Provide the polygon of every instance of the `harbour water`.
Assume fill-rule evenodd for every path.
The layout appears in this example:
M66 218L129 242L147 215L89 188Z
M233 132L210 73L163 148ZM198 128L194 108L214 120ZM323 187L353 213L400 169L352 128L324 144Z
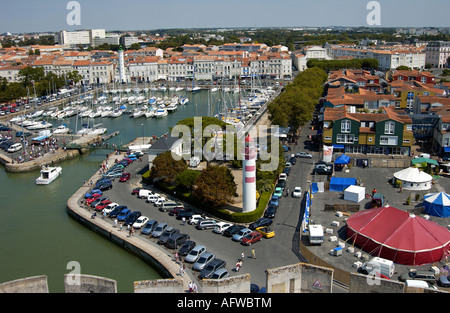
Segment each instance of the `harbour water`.
M74 159L62 162L63 175L48 186L37 186L34 181L39 175L39 171L23 173L7 173L4 169L0 170L0 187L2 200L0 208L0 246L3 250L0 254L0 283L33 276L46 275L50 293L64 293L64 274L71 273L72 267L67 268L69 262L75 261L80 264L81 274L101 276L117 281L118 292L133 292L133 281L148 280L161 278L159 274L142 260L82 226L68 216L66 210L67 199L95 172L110 150L96 149ZM119 131L119 135L112 138L107 142L120 146L128 143L138 137L161 136L180 120L188 117L209 115L212 106L208 106L208 92L204 90L198 93L185 93L190 101L186 106L179 105L177 111L162 118L130 118L128 113L116 118L95 118L95 124L101 123L108 129L108 133ZM74 116L64 122L73 130L81 126ZM50 120L56 127L60 122Z

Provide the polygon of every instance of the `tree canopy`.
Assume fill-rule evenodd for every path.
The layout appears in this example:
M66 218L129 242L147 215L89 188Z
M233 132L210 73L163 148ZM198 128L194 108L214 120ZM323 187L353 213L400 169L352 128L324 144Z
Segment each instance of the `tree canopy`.
M153 181L155 180L163 182L172 185L174 184L177 176L181 173L187 169L187 163L183 160L174 160L171 154L171 151L166 151L156 157L153 161L153 165L151 169L150 179Z
M192 194L197 197L200 201L206 205L209 205L213 207L218 207L232 202L237 190L237 186L234 180L234 176L228 167L215 165L211 165L206 167L197 178L195 184L195 188Z

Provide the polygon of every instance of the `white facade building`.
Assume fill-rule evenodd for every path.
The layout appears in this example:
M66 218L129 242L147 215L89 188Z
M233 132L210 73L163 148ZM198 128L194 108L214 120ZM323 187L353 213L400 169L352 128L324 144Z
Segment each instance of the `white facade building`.
M430 64L432 67L439 68L445 68L450 66L450 42L439 41L437 42L431 42L427 45L426 50L426 64Z

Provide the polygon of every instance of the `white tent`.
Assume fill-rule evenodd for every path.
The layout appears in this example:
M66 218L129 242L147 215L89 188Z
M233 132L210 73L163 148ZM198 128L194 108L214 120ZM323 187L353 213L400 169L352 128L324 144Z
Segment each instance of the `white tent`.
M403 189L412 190L427 190L431 188L432 183L432 176L420 170L416 167L410 167L394 173L394 178L401 181Z
M344 200L347 200L355 202L359 202L365 198L365 187L355 186L356 185L351 185L344 190Z

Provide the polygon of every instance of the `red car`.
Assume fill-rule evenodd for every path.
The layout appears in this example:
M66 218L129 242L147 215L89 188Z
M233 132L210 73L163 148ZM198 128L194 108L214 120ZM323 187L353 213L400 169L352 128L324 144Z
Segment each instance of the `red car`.
M263 238L262 234L256 231L253 231L245 236L241 239L241 243L245 245L251 245L251 244L259 241Z
M123 159L122 160L122 161L126 161L128 165L129 164L134 163L132 162L134 161L129 158L125 158Z
M130 173L123 173L120 177L119 181L121 182L125 182L129 180L131 177Z
M103 200L103 201L96 205L95 210L97 211L101 211L105 208L111 203L113 202L108 199L107 200Z
M101 197L101 194L93 194L92 196L86 199L86 204L90 205L91 203L100 197Z

